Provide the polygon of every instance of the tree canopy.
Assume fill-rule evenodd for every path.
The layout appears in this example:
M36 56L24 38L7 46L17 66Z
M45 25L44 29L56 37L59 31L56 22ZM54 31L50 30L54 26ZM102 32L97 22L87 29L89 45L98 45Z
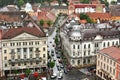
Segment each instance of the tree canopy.
M93 21L87 14L83 13L80 14L80 19L83 20L85 20L89 23L93 23Z
M50 20L48 20L47 23L48 26L51 26L52 25L52 21Z
M90 0L80 0L81 3L89 3Z
M55 66L55 62L53 61L52 61L48 63L48 67L53 68Z
M39 22L39 23L42 27L44 24L44 20L42 18Z

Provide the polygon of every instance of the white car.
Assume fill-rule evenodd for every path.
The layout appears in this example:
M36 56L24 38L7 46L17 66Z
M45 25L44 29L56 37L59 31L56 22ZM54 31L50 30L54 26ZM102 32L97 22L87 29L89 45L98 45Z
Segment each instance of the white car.
M51 74L51 79L55 79L57 76L56 72L55 74L54 72L52 76Z
M63 74L61 70L60 72L59 70L58 79L62 79L63 78Z

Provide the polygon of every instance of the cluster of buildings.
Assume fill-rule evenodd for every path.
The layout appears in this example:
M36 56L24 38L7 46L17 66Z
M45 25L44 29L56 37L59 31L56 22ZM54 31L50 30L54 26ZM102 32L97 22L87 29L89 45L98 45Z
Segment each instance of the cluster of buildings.
M49 27L46 22L42 27L38 24L40 20L44 20L45 22L49 20L50 20L55 23L56 17L57 17L59 13L67 14L68 16L64 24L61 26L60 31L60 35L62 47L63 51L64 49L64 54L68 60L70 64L71 65L75 67L84 67L91 66L96 64L96 74L100 77L106 80L118 80L120 79L119 62L120 49L115 47L119 47L120 43L120 22L117 20L120 20L119 9L119 5L109 6L111 7L109 13L107 10L105 4L100 4L99 0L91 0L91 4L81 4L80 5L79 0L69 0L69 4L68 6L64 5L58 6L59 5L45 6L41 6L40 4L32 5L28 3L22 7L21 6L21 11L15 6L10 6L4 7L0 9L0 42L0 66L1 76L7 75L9 76L13 74L14 74L14 70L18 70L18 74L22 74L28 68L32 70L32 71L45 72L47 68L48 55L47 54L47 37L45 32L42 28L49 28ZM86 13L92 20L97 22L99 18L99 23L89 24L91 23L82 22L78 16L81 13ZM106 23L101 23L102 20L107 21ZM111 21L114 20L116 21Z

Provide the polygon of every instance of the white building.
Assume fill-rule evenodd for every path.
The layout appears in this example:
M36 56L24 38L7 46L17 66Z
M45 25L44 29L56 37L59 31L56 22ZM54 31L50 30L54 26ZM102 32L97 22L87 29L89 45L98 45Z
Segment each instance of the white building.
M26 69L30 68L29 69L33 72L36 71L41 72L46 70L47 64L47 46L46 42L47 38L44 32L42 32L44 31L35 27L22 27L20 28L12 28L7 31L7 33L6 31L2 37L2 58L3 64L2 62L3 75L10 76L10 74L14 74L14 70L17 70L18 72L18 74L24 73Z
M61 37L62 43L62 47L64 50L64 54L67 58L69 62L72 66L86 66L95 64L96 60L96 52L101 49L106 48L110 46L117 45L119 45L119 31L115 29L113 29L108 26L105 26L109 28L99 28L95 27L98 25L88 24L84 25L79 23L79 22L73 19L71 20L66 22L66 23L61 29L60 35Z

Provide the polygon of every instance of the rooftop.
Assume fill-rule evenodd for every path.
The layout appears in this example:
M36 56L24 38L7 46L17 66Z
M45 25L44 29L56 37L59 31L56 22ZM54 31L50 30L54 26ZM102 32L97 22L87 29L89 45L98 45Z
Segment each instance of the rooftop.
M114 47L108 47L110 48L105 48L99 51L101 53L109 56L115 59L116 60L120 60L120 48Z
M10 39L15 37L25 32L26 33L33 35L37 37L45 37L45 33L43 32L41 31L43 30L40 30L36 27L23 27L19 28L11 28L7 30L9 31L7 31L3 34L2 39Z

